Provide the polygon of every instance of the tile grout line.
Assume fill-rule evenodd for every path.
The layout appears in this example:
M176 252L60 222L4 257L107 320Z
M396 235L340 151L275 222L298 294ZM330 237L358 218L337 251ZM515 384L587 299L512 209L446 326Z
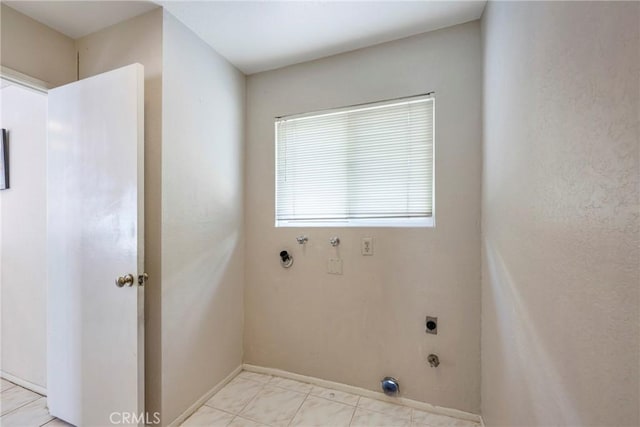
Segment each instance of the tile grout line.
M359 405L358 407L360 400L360 396L358 396L357 402L349 422L349 427L351 427L353 422L353 420L355 416L356 410L357 412Z
M0 394L4 393L16 387L25 391L36 394L40 397L44 397L44 398L48 397L46 395L39 392L22 386L11 382L5 379L0 377L0 379L2 379L6 382L7 382L12 385L6 389L1 391Z
M39 394L18 385L6 380L3 380L7 382L12 385L0 393L0 397L5 392L16 387L18 387L23 390L29 391L34 393L38 396L35 399L25 403L22 405L4 414L0 415L0 420L5 417L10 415L24 407L40 399L46 397ZM45 408L47 411L47 415L52 418L40 426L44 425L54 420L55 418L49 412L45 402Z
M225 410L221 409L208 405L208 401L202 405L214 409L230 414L234 416L234 418L239 417L248 419L254 421L258 422L249 417L241 417L241 413L258 395L264 388L268 383L260 382L261 381L252 380L248 378L240 378L240 379L249 381L256 384L260 385L260 388L254 397L249 400L239 411L236 415L235 413ZM242 371L240 371L231 381L223 387L223 389L219 390L217 394L221 391L228 386L229 383L234 380L238 378ZM234 420L232 419L230 423Z
M315 398L317 398L325 400L329 402L336 403L348 406L357 408L357 403L354 405L340 401L336 400L333 400L322 396L316 395L309 393L309 395ZM359 398L358 396L358 400L359 402Z
M280 385L272 384L270 382L264 383L254 380L247 378L242 378L250 381L264 385L268 385L279 388L285 390L307 395L322 399L327 401L341 404L357 408L359 403L362 396L360 396L350 393L343 393L351 395L358 398L357 399L355 404L348 403L335 399L327 398L317 394L312 394L313 389L316 387L324 389L324 390L341 392L331 388L318 386L313 384L299 381L300 383L310 385L311 387L310 391L305 393L285 387ZM400 405L386 402L396 406L405 407L404 405ZM285 378L271 375L270 378ZM380 413L382 412L375 411L374 412ZM297 381L296 379L291 381Z
M411 423L413 424L415 422L415 418L414 413L415 413L415 409L412 408L411 411Z
M264 387L264 384L261 384L261 387L257 394L248 401L240 410L237 414L227 409L222 409L208 404L208 401L203 404L202 406L206 406L209 408L218 410L229 414L236 415L240 415L240 412L245 409L248 404L260 393ZM213 398L215 395L211 397Z
M406 418L402 416L395 414L389 414L389 413L382 410L378 410L361 406L359 405L362 395L358 401L358 407L364 410L370 411L378 414L389 415L390 415L396 418ZM409 418L410 423L413 422L413 413L414 409L406 406L405 405L401 405L389 402L382 402L402 408L406 408L410 409L410 413Z
M311 387L305 397L302 401L297 409L294 413L291 419L287 425L287 426L291 426L291 424L300 410L304 403L308 398L313 387Z
M252 401L256 399L259 394L263 391L266 385L266 383L261 383L260 389L258 391L253 398L249 399L245 405L240 409L237 415L238 417L242 413ZM251 419L248 417L247 417L247 418Z
M235 416L235 417L239 417L244 418L262 425L268 425L260 421L259 421L247 415L242 416L240 415L245 408L257 398L260 393L271 380L272 376L268 376L270 377L269 381L265 382L258 381L245 378L241 378L251 381L255 383L260 384L261 387L254 397L249 400ZM239 372L234 379L238 378L243 371ZM218 408L213 408L216 409Z
M4 414L2 414L0 415L0 419L8 415L9 415L18 410L29 404L34 402L39 399L44 397L45 396L38 395L38 397L19 406Z
M360 400L361 396L356 395L349 393L345 394L350 394L358 398L355 404L348 403L334 399L327 398L323 396L315 394L312 394L313 389L316 387L322 388L329 391L339 391L330 388L317 386L310 383L299 382L305 384L311 385L312 387L310 391L306 393L307 397L311 396L325 400L331 402L345 405L358 408L358 403ZM289 391L291 391L303 394L302 392L284 387L283 386L273 385L273 386ZM397 406L403 406L402 404ZM297 380L292 380L295 381Z
M222 412L226 414L233 415L234 417L238 415L226 410L225 410L213 407L210 406L205 404L205 405L202 406L207 406L207 408L216 410Z
M46 398L46 397L25 388L13 383L9 382L12 386L2 391L0 395L6 391L14 388L18 387L24 390L29 391L36 394L38 397L4 414L0 415L0 420L7 416L12 414L17 411L34 402L35 402L41 398ZM41 427L55 420L57 418L53 416L52 417L45 402L45 408L47 415L51 418L44 423L39 426Z

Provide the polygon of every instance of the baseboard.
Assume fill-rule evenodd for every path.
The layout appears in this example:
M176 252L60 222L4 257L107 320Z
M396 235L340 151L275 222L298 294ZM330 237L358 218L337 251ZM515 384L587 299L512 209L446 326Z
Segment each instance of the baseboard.
M241 365L236 368L226 377L207 392L195 402L186 410L167 426L171 427L176 427L181 424L194 413L215 394L221 389L243 370L243 366Z
M30 382L5 372L6 371L0 371L0 377L17 385L37 393L46 396L47 394L47 390L46 388Z
M481 423L482 421L480 415L475 414L455 409L442 407L433 405L423 402L401 397L396 398L387 396L381 392L377 392L362 388L308 376L293 373L273 368L268 368L247 364L243 364L242 368L247 371L258 373L283 377L319 386L349 393L374 399L394 403L398 403L413 408L433 413L470 421Z

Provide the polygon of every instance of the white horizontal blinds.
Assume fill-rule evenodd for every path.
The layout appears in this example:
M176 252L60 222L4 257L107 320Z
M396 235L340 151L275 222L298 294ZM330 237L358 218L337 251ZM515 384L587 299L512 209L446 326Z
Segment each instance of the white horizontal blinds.
M430 97L421 97L286 119L276 121L277 148L276 221L309 221L432 217L433 133L434 100Z

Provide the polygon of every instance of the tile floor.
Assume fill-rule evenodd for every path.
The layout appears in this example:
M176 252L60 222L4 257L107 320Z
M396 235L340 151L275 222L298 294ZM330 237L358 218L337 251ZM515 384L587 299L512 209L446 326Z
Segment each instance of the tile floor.
M216 427L220 426L239 427L270 426L274 427L295 426L311 427L315 426L338 427L342 426L411 427L480 427L476 423L417 410L405 406L393 404L275 376L270 376L243 371L181 425L188 427ZM68 427L71 426L49 415L45 397L2 379L0 393L0 427Z
M243 371L208 401L181 425L187 427L205 427L214 426L243 427L266 426L278 427L285 426L302 426L307 427L318 426L335 427L346 426L410 427L480 427L477 423L421 411L404 406L385 402L278 377Z
M0 393L0 426L5 427L38 427L42 426L51 427L64 427L69 425L49 415L46 405L46 397L21 387L3 379L0 379L1 384Z

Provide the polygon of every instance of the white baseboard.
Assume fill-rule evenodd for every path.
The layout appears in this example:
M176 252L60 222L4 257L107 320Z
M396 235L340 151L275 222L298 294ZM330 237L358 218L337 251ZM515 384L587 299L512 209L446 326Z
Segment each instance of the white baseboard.
M176 427L181 424L201 407L206 402L215 394L221 389L242 371L243 366L241 365L236 368L226 377L207 392L179 416L168 425L170 427Z
M455 409L437 406L422 402L400 397L389 397L382 393L358 387L312 377L293 373L273 368L267 368L243 363L242 368L247 371L264 374L277 376L291 379L323 387L383 401L400 404L416 409L465 420L481 423L482 419L479 415Z
M47 396L47 389L41 386L30 382L10 374L4 371L0 371L0 377L17 385L27 389L35 392L44 396Z

